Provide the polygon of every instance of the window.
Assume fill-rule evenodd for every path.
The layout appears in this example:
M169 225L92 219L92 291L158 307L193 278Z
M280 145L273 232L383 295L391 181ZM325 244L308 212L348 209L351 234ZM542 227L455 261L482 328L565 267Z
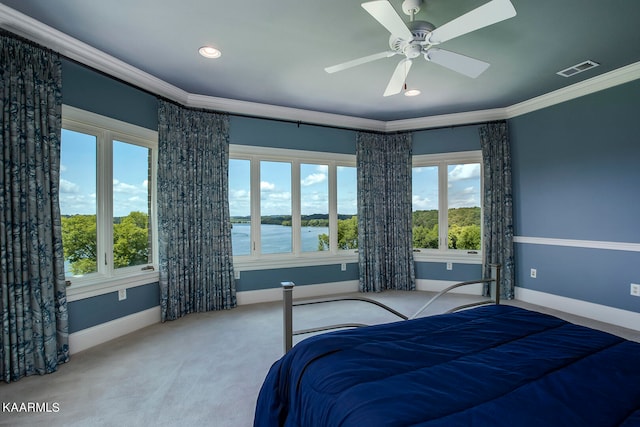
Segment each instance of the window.
M229 201L232 225L233 253L237 258L234 263L239 266L242 262L254 262L263 255L270 266L275 259L283 259L283 264L292 265L292 259L303 259L303 263L326 262L333 255L345 254L345 249L351 249L350 254L357 248L357 233L356 216L357 212L355 156L280 149L236 146L232 145L230 149L229 174ZM311 258L315 254L319 254L322 258Z
M464 152L433 155L414 156L412 176L413 244L415 250L421 255L446 254L450 256L455 253L459 255L477 255L481 249L481 152Z
M358 248L357 201L357 171L356 167L344 166L337 166L337 219L338 226L337 235L337 244L338 250L353 250Z
M260 207L261 253L265 254L282 253L292 253L292 226L291 163L284 162L260 161Z
M61 156L60 191L59 195L62 223L63 248L65 257L65 276L71 286L78 284L93 284L152 270L155 263L155 194L154 190L157 137L155 132L64 106L63 112Z
M330 246L325 245L326 236L330 236L329 225L328 165L324 164L303 164L300 164L300 190L301 194L300 198L301 210L301 252L313 252L330 249Z

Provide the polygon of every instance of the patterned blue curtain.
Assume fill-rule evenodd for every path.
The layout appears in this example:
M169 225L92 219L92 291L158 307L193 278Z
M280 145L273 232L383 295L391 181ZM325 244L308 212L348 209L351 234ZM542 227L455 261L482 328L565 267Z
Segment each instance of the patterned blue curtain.
M388 135L359 132L357 136L358 210L359 287L361 292L379 292L387 289L406 290L415 290L415 276L412 247L412 207L411 203L412 181L412 147L410 134L396 134Z
M507 125L505 121L487 123L479 128L480 133L484 172L483 219L483 269L484 277L490 277L490 264L499 263L502 267L500 289L502 298L514 299L514 282L515 278L514 263L513 228L513 206L511 168L511 159Z
M0 241L0 379L6 382L15 381L25 376L50 373L69 359L67 309L58 189L59 185L61 130L61 63L58 55L4 34L0 34L0 109L3 113L0 117Z
M236 306L236 293L232 261L231 228L228 199L229 123L228 115L192 110L161 100L159 104L159 155L157 179L158 183L159 265L162 321L176 319L190 313L232 308Z

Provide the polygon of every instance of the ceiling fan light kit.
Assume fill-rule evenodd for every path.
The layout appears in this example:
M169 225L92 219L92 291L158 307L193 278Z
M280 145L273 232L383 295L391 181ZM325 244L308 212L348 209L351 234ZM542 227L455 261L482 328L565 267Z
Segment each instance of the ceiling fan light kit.
M415 19L415 14L419 12L423 4L423 0L404 0L402 7L403 12L411 17L406 24L387 0L373 0L361 5L371 16L390 32L389 44L390 50L360 58L325 68L326 72L333 73L377 60L397 55L404 56L397 65L383 95L389 96L401 93L413 60L421 55L426 60L472 78L476 78L486 70L490 64L486 62L450 51L433 47L452 39L510 18L517 14L510 0L492 0L439 27L435 26L429 22Z

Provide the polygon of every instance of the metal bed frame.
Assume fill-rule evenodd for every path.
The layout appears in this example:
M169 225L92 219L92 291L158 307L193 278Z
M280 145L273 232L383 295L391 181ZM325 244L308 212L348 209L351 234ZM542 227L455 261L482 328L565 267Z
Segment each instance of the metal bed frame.
M497 264L490 264L492 277L457 283L452 285L439 292L429 300L417 311L412 316L407 316L382 303L369 298L356 296L334 297L323 299L302 299L293 301L293 289L296 285L292 282L281 282L283 293L283 322L284 352L288 352L293 346L293 336L337 329L352 328L370 325L360 323L346 323L323 326L300 330L293 330L293 307L341 301L359 301L375 305L393 314L403 320L409 320L417 317L439 298L454 289L470 285L482 283L490 283L490 295L494 298L457 306L447 311L448 313L482 305L493 304L500 304L500 296L499 287L501 266Z

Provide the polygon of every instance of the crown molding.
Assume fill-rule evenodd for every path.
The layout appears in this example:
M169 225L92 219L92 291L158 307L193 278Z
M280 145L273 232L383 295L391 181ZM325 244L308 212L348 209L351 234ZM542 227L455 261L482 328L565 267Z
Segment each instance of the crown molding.
M497 109L481 110L466 112L416 118L391 121L386 122L386 132L404 131L444 127L471 124L504 119L506 114L506 110L502 108Z
M189 94L185 105L190 107L210 109L243 115L276 119L281 119L296 122L362 130L385 132L387 122L343 115L280 106L200 95L193 94Z
M542 109L606 89L622 84L627 83L640 78L640 61L639 61L580 82L508 107L505 110L506 114L505 119L512 118L538 110Z
M189 107L210 109L244 115L353 129L386 132L406 131L478 123L512 118L538 110L640 78L640 62L635 63L526 101L502 108L390 121L382 121L350 116L251 102L193 94L187 92L76 39L0 3L0 27L54 50L71 59L157 95L164 97Z

